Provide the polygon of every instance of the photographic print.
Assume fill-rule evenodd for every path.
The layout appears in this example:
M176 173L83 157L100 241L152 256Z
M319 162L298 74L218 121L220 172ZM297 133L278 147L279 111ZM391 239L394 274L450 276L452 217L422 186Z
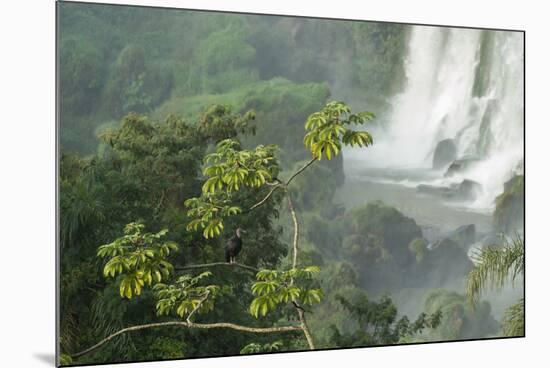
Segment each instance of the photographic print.
M517 337L524 337L524 35L523 31L224 12L61 1L57 3L58 313L58 364L63 366L185 359Z

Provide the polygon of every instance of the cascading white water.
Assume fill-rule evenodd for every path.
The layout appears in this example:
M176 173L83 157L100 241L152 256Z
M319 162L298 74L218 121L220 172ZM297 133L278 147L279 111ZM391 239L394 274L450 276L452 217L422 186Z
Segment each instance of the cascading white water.
M458 157L476 157L476 163L456 176L445 179L443 172L433 173L420 180L406 181L410 185L425 183L437 185L446 185L468 179L478 182L482 187L482 192L468 207L489 210L494 206L494 198L503 191L503 183L523 166L523 34L516 32L509 32L416 26L412 30L406 62L406 82L404 91L392 100L393 111L386 117L386 128L374 131L375 145L360 157L367 167L398 169L427 169L432 167L433 153L438 142L448 138L454 139L458 152Z

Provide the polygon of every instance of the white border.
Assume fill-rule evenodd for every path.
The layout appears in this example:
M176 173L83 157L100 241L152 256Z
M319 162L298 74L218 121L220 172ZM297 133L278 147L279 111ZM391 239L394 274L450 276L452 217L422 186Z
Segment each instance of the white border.
M529 362L548 361L545 352L548 323L548 264L549 260L548 211L550 206L547 168L549 125L548 110L549 62L547 13L542 2L509 1L469 0L454 1L390 0L366 2L343 0L335 2L284 0L265 2L254 0L178 0L114 1L110 3L119 3L297 15L520 29L527 30L527 116L526 144L527 202L527 338L523 339L376 348L309 353L298 353L260 356L117 365L111 367L257 367L332 366L340 364L350 366L465 367L496 366L500 367L539 366L545 364ZM2 89L0 158L2 171L0 194L1 283L0 330L3 338L0 359L3 367L36 367L53 365L54 335L54 108L54 2L50 0L13 0L1 3L0 42L1 51L0 84Z

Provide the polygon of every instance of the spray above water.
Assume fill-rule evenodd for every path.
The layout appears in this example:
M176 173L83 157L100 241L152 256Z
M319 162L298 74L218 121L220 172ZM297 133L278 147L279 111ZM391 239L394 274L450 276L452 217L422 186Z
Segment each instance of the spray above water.
M495 197L502 192L504 182L523 170L523 37L522 33L480 30L448 29L437 27L416 26L412 30L406 62L406 84L402 93L394 97L391 111L384 119L387 123L374 131L375 143L372 149L358 157L355 152L350 152L352 158L358 159L365 168L374 169L380 180L389 180L383 173L401 171L400 183L411 186L426 184L437 186L456 185L466 180L479 184L476 196L464 204L473 209L488 210L493 209ZM438 143L450 138L456 149L456 170L447 173L450 163L439 169L433 169L433 156Z

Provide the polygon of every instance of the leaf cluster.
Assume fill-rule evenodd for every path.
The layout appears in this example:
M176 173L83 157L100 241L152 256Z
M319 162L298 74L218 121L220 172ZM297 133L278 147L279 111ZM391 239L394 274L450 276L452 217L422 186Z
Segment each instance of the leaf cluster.
M240 350L240 354L255 354L260 353L280 351L281 347L283 346L283 342L279 340L269 343L263 344L257 343L252 343L248 344Z
M233 114L229 105L224 105L216 104L205 109L199 118L197 126L199 132L215 142L218 142L222 140L235 137L239 134L248 135L254 135L256 131L256 127L251 123L255 118L255 113L251 110L247 112L243 115Z
M525 333L525 319L524 300L522 297L517 303L510 306L505 312L503 323L503 331L505 336L523 336Z
M274 155L277 146L271 145L258 145L254 150L245 150L241 149L241 144L236 139L227 139L218 143L216 152L210 154L205 157L205 162L208 166L204 167L203 174L208 178L202 188L203 193L212 193L218 190L224 190L228 192L238 191L240 187L259 187L267 182L272 180L278 172L278 166Z
M186 227L188 231L197 231L200 227L203 232L203 236L208 239L220 235L224 228L223 218L243 212L241 208L233 203L232 193L244 188L258 188L274 179L278 173L279 167L275 155L276 146L272 145L265 146L261 145L252 150L242 150L239 142L234 139L225 139L218 143L216 151L206 156L204 161L207 166L203 169L203 173L207 179L203 185L201 196L188 199L184 203L188 209L187 214L191 220Z
M102 258L109 258L102 271L105 278L114 278L120 275L120 295L129 299L134 295L139 296L144 286L150 286L154 283L158 283L167 278L173 270L173 265L165 259L171 252L179 250L177 244L171 241L166 241L162 239L168 232L166 228L156 233L144 233L144 224L137 222L126 224L124 231L124 235L111 243L103 245L98 248L97 255Z
M499 290L503 288L508 281L514 282L518 277L523 275L525 262L524 255L524 240L518 235L512 239L503 239L504 244L502 247L496 246L490 246L481 250L477 249L472 252L472 256L475 266L473 270L467 275L467 295L470 302L474 306L487 286L493 289Z
M352 113L350 107L343 102L333 101L325 105L323 109L310 115L305 124L306 134L303 141L305 146L311 151L312 155L320 160L324 157L329 160L338 155L342 149L342 145L363 147L367 147L373 144L373 139L369 132L365 131L356 131L347 127L351 125L361 125L374 118L374 114L370 112L366 112Z
M191 219L187 225L187 231L197 231L201 226L203 236L207 239L220 235L224 228L223 218L243 212L240 207L234 205L229 194L225 192L218 192L216 193L204 193L199 197L191 198L185 201L185 205L188 209L187 214Z
M421 313L412 323L406 315L398 319L397 309L391 298L385 294L379 302L370 300L365 293L357 299L351 300L341 295L336 295L336 299L357 323L358 329L350 334L341 334L335 326L332 327L333 331L332 342L338 346L358 346L388 344L395 344L405 339L411 338L413 335L421 333L425 328L434 329L441 324L442 312L438 310L431 314Z
M187 274L179 277L174 284L168 285L161 283L157 284L153 287L154 295L157 300L156 307L156 311L158 316L168 315L173 311L182 318L189 318L194 311L197 313L204 313L213 310L216 297L220 295L221 289L218 285L200 285L201 281L211 276L212 272L204 272L196 276L192 276Z
M312 279L321 271L316 265L303 268L293 268L287 271L262 269L256 275L257 280L251 287L252 293L256 296L251 303L249 310L252 315L257 318L261 315L264 316L270 311L274 310L281 304L285 304L289 302L298 302L303 305L312 305L320 302L324 295L321 289L313 286Z

